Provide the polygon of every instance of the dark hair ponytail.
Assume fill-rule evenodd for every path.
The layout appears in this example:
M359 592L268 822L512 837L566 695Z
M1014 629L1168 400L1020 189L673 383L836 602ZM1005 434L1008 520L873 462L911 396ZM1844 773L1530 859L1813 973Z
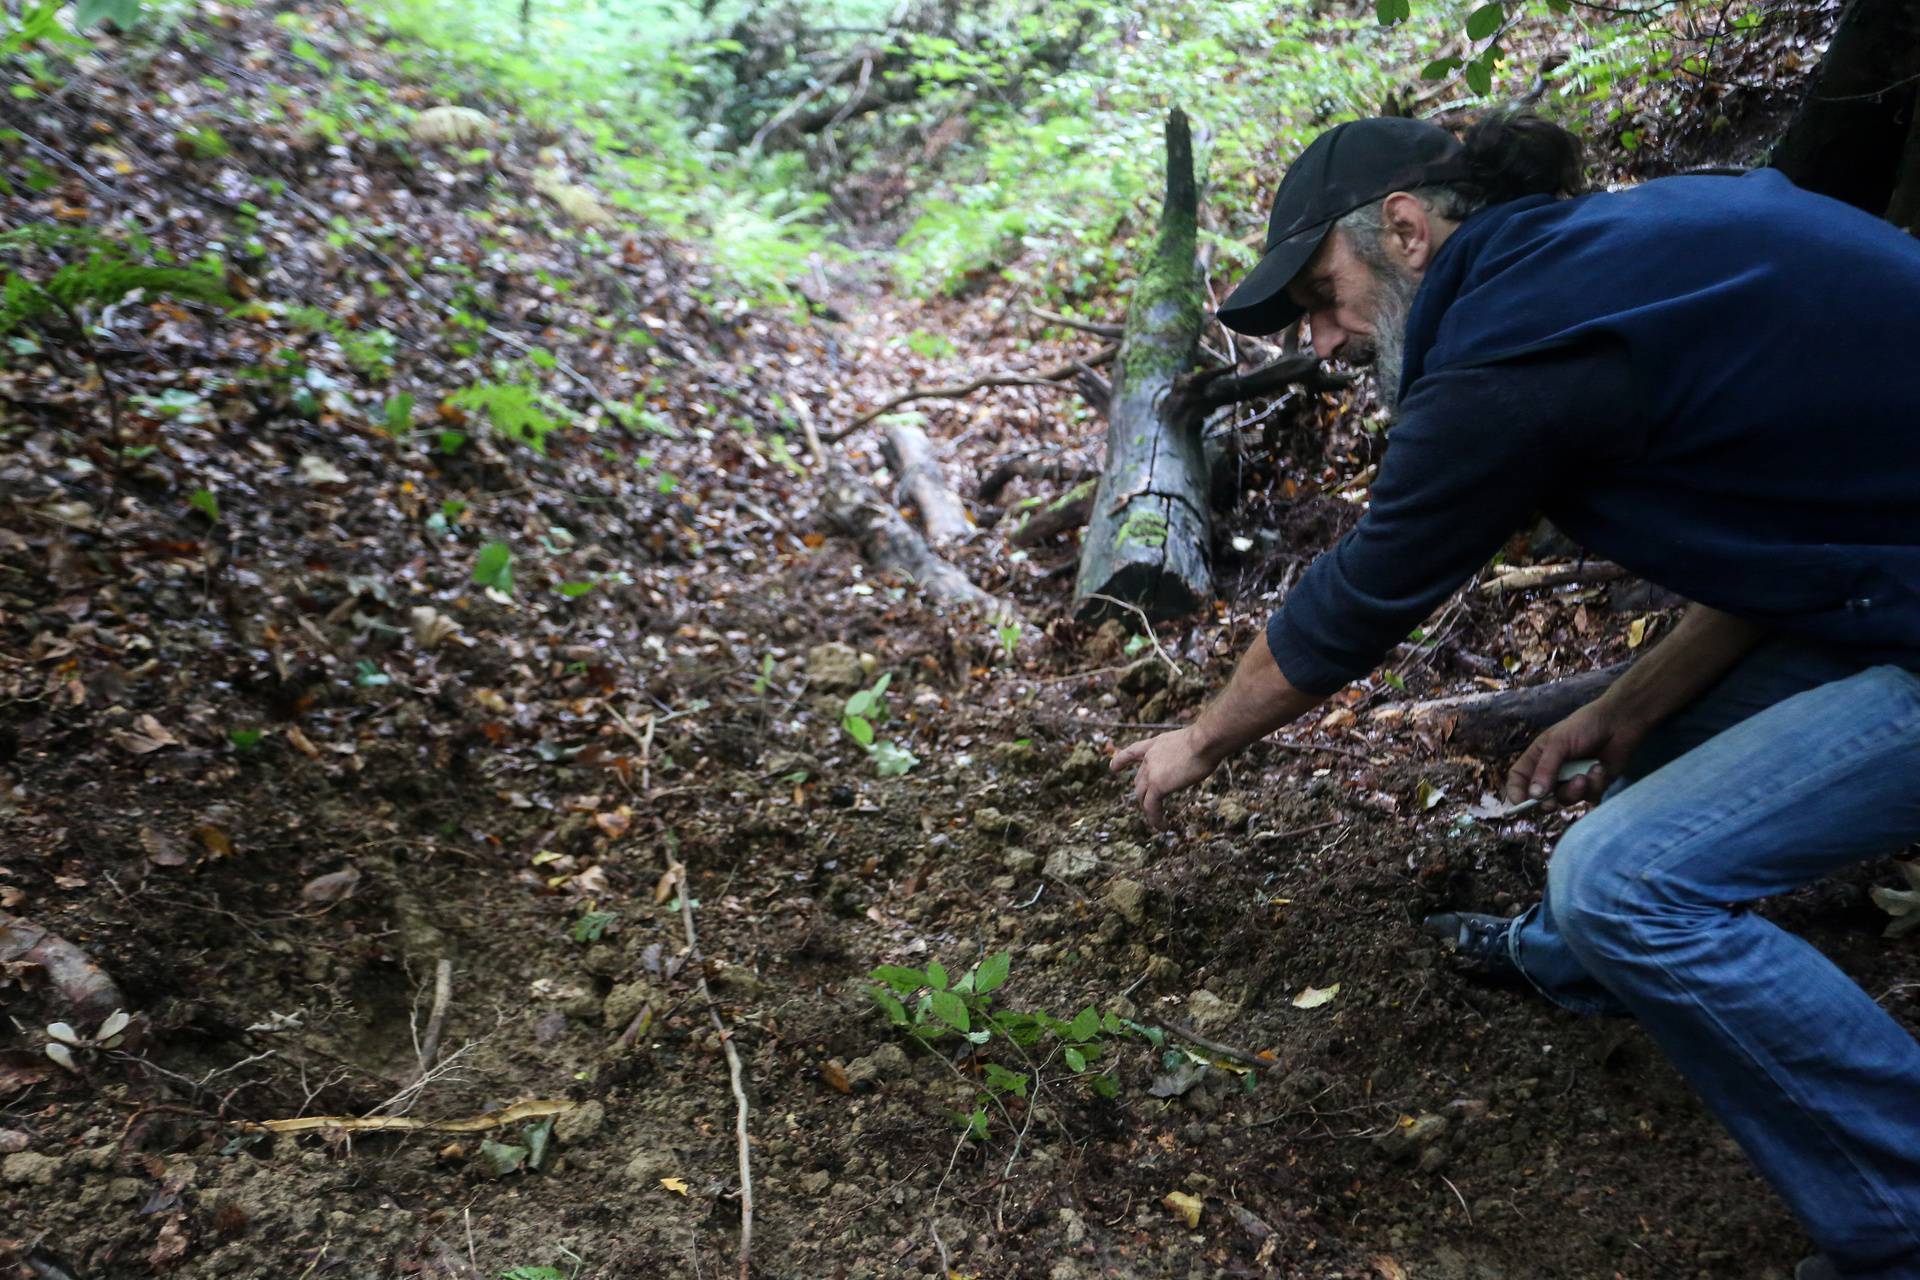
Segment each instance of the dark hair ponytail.
M1480 118L1464 133L1461 160L1468 176L1462 185L1474 190L1476 204L1489 205L1533 195L1570 196L1584 190L1582 144L1571 132L1525 108L1497 110Z

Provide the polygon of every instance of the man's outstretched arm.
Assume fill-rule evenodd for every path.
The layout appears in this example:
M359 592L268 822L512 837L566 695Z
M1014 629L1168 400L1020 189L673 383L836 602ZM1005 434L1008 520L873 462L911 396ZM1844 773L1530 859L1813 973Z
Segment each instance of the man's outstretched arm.
M1207 778L1222 761L1318 705L1325 698L1298 690L1286 679L1275 662L1263 632L1240 660L1227 687L1187 726L1133 744L1116 753L1110 765L1115 772L1138 765L1132 793L1150 825L1157 829L1164 826L1163 800L1170 795Z

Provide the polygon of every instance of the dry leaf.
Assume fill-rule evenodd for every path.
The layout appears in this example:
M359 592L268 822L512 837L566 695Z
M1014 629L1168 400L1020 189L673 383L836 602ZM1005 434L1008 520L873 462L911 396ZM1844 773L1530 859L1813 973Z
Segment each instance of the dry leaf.
M151 715L140 715L132 728L120 731L112 735L111 740L117 745L134 754L145 754L171 746L180 745L177 739Z
M414 606L409 612L412 634L416 644L425 649L432 649L444 641L459 634L459 625L430 606Z
M357 867L349 866L341 870L317 877L306 884L301 891L303 901L317 905L331 904L350 896L362 876Z
M555 204L571 219L584 225L595 226L608 226L615 220L593 190L581 185L567 182L558 171L549 169L536 171L533 177L533 185L537 191Z
M1636 649L1645 641L1648 618L1643 616L1633 620L1628 627L1627 636L1627 644L1630 649Z
M671 863L666 871L658 880L654 892L654 900L657 905L664 904L672 898L682 869L678 863Z
M685 1196L689 1194L689 1185L681 1178L668 1176L660 1179L660 1185L667 1190Z
M837 1059L829 1059L821 1064L820 1070L823 1078L833 1089L844 1094L851 1094L853 1090L852 1084L842 1064Z
M625 805L618 810L596 814L594 820L599 829L610 838L618 838L626 834L631 824L631 812Z
M1293 1007L1301 1009L1312 1009L1325 1005L1337 995L1341 988L1341 983L1335 983L1325 988L1307 987L1291 1001Z
M144 827L139 830L139 840L150 861L158 866L171 867L186 865L190 858L178 843L154 829Z
M312 485L344 484L349 482L349 477L334 464L316 454L306 454L299 459L298 469L300 478L304 483Z
M232 851L231 839L228 833L220 827L207 824L195 827L194 836L207 852L218 859L229 856Z
M287 739L299 750L311 759L318 759L320 755L319 749L315 745L298 726L291 726L286 733Z
M1380 1255L1372 1259L1372 1264L1377 1276L1377 1280L1408 1280L1407 1272L1397 1261L1387 1255Z
M1198 1197L1179 1191L1167 1193L1162 1202L1186 1223L1189 1228L1197 1228L1203 1209L1203 1201Z

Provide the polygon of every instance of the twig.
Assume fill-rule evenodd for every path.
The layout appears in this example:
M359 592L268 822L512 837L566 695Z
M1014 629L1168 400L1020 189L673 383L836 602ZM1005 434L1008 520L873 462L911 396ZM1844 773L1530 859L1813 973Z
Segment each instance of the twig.
M452 967L450 959L442 958L436 963L434 999L424 1039L419 1049L419 1078L423 1081L433 1067L438 1054L451 995L451 977Z
M697 987L719 1035L728 1065L731 1086L736 1101L738 1164L741 1180L741 1223L739 1261L739 1280L749 1280L752 1224L752 1192L748 1125L749 1105L743 1083L743 1068L731 1033L725 1024L708 988L692 914L690 881L684 863L676 863L680 907L690 960L697 976Z
M1275 1063L1261 1059L1246 1051L1206 1038L1179 1022L1155 1016L1148 1019L1149 1024L1191 1043L1211 1053L1240 1063L1251 1068L1266 1069L1273 1067Z
M873 420L905 404L922 399L957 399L984 388L1015 386L1033 386L1069 390L1073 389L1069 381L1079 370L1080 365L1095 366L1111 362L1118 350L1118 345L1109 345L1090 356L1065 363L1037 374L1002 374L984 375L966 383L929 387L914 387L857 418L845 428L826 437L827 443L836 443Z
M1120 339L1123 335L1125 326L1118 324L1100 323L1083 320L1050 311L1030 304L1027 308L1030 314L1048 323L1078 330L1110 339Z
M793 406L795 414L799 419L811 454L817 466L823 468L828 465L828 456L820 438L811 409L799 396L788 397L788 403Z
M1178 663L1159 642L1154 632L1150 618L1141 606L1101 593L1090 593L1087 598L1104 602L1129 610L1138 616L1149 640L1153 645L1156 653L1167 665L1172 674L1178 676L1182 673Z

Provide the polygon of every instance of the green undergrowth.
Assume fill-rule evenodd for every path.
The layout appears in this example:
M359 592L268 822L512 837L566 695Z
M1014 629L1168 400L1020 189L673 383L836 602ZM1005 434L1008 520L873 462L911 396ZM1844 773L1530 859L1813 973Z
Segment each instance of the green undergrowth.
M383 26L400 49L402 69L457 103L469 96L507 99L535 129L575 129L592 145L596 167L591 179L609 203L668 237L698 245L715 268L719 287L745 301L790 306L801 302L793 287L815 254L832 255L821 216L828 199L805 183L798 155L741 156L714 146L712 140L686 128L682 85L716 49L717 17L702 18L696 6L623 0L586 5L530 4L524 32L518 2L455 3L451 0L364 0L360 7Z

